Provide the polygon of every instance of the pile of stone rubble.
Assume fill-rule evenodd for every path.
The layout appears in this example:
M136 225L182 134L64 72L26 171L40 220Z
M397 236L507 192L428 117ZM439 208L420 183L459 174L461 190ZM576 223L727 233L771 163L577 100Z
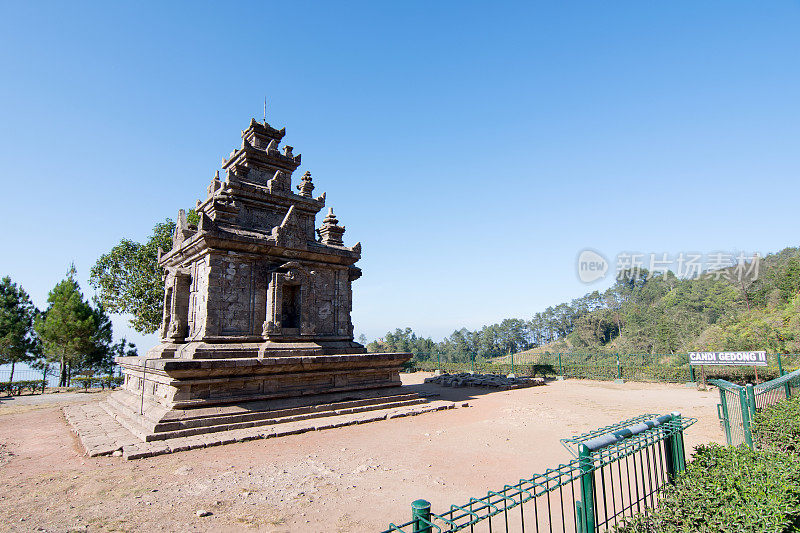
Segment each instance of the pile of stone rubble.
M432 383L449 387L485 387L498 388L504 390L544 385L545 383L543 378L537 378L517 377L512 374L508 376L492 374L459 373L457 374L444 374L424 379L426 383Z

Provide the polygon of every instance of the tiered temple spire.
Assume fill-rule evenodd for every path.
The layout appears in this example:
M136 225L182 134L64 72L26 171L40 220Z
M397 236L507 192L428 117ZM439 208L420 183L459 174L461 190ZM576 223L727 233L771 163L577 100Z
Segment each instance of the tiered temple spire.
M320 236L322 244L338 246L343 246L343 235L345 231L345 226L338 226L338 219L334 216L333 208L329 208L328 213L323 221L321 228L317 230Z
M312 182L312 177L310 172L306 171L302 177L301 182L296 188L300 191L300 196L312 197L312 193L315 187Z

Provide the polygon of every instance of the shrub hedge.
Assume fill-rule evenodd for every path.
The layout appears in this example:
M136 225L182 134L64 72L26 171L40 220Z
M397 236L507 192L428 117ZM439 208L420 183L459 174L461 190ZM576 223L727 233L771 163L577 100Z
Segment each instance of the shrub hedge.
M795 531L800 527L800 462L796 456L772 451L754 451L744 446L736 448L711 444L697 447L694 459L673 486L667 485L657 508L647 514L637 514L615 530L621 533L667 532L740 532L769 533Z
M756 413L751 425L754 444L760 449L800 455L800 397L796 396L787 401L781 401Z
M92 376L78 376L71 379L76 385L84 387L85 391L92 387L98 387L105 389L106 387L111 388L121 385L125 379L120 376L102 376L98 377Z
M26 380L24 381L4 382L0 384L0 391L12 395L19 395L23 393L23 391L28 390L33 393L44 388L45 384L44 380Z

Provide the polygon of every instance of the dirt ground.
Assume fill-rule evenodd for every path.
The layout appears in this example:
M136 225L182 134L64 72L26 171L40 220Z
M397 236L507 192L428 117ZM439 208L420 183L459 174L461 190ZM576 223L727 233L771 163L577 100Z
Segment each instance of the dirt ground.
M470 407L329 430L208 448L132 461L111 457L87 458L60 411L63 402L98 401L104 394L61 396L61 402L29 400L23 403L0 399L0 529L10 531L266 531L270 532L377 531L409 519L411 501L422 497L432 502L434 510L480 496L571 458L558 439L644 413L678 412L699 419L686 433L687 452L699 443L725 441L716 416L717 390L700 391L680 385L600 382L570 380L549 382L546 386L508 391L439 388L443 399L468 400ZM402 376L405 385L432 388L421 384L426 372ZM197 517L197 510L211 511L211 516Z

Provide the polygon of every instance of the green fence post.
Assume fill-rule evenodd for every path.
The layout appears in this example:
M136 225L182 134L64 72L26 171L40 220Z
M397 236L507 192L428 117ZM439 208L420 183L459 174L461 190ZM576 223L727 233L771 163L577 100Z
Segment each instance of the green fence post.
M719 387L720 399L720 404L722 408L723 422L727 443L728 445L732 445L732 441L730 423L728 412L727 398L725 390L721 387Z
M696 382L694 368L690 362L689 370L690 368L690 381L691 383L695 383Z
M667 479L671 484L674 484L677 473L677 467L676 465L677 461L675 456L676 454L675 435L673 434L663 439L664 459L666 469Z
M471 354L471 370L474 374L475 368L475 354Z
M746 386L746 390L750 412L751 420L755 416L756 412L756 404L754 392L754 386L748 383Z
M678 474L686 470L685 450L683 434L683 429L681 413L677 412L672 412L671 414L673 423L677 424L679 429L674 435L673 443L675 452L674 454L675 466L675 473Z
M788 400L791 396L791 384L788 380L784 385L785 394L785 398ZM780 367L780 355L778 355L779 359L779 367L781 375L783 375L783 371Z
M672 420L672 429L678 429L663 440L664 446L667 480L674 485L677 475L685 470L685 460L682 435L682 423L680 413L671 412Z
M619 354L616 354L616 367L617 372L616 374L617 376L616 381L618 382L623 382L622 375L621 365L620 361Z
M594 533L595 529L594 475L594 467L591 452L587 446L580 444L579 456L580 468L582 473L580 482L581 502L582 511L579 522L575 525L583 528L578 530L590 533Z
M412 533L418 533L429 532L431 529L429 525L431 517L431 505L428 501L421 499L415 501L411 503L412 513L412 518L413 522L412 527Z
M559 372L559 376L564 377L563 371L562 360L562 355L560 352L558 355Z
M511 357L511 374L514 374L514 354L512 350Z
M778 368L779 372L779 376L783 376L784 374L784 372L782 366L781 354L776 354L777 356Z
M739 396L743 431L745 442L751 449L754 449L753 444L750 426L750 410L748 404L747 390L744 387L738 390Z

